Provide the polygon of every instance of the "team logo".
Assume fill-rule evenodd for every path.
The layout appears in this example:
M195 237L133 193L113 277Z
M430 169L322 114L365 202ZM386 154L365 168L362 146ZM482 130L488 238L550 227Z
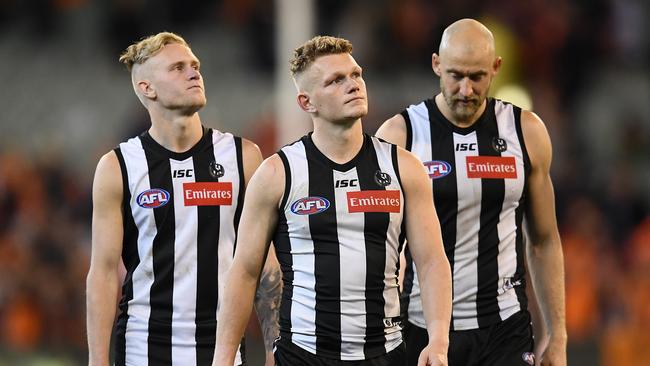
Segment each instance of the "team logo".
M225 173L225 171L224 167L220 164L216 163L215 161L211 161L209 165L209 172L212 177L216 179L223 177Z
M452 169L451 165L445 161L440 161L434 160L436 161L428 161L423 163L426 169L428 174L431 179L439 179L444 177L451 173Z
M168 203L170 198L170 194L166 190L157 188L153 188L140 193L137 197L136 201L139 206L145 208L156 208L161 207Z
M500 153L501 153L507 150L507 144L505 140L499 137L494 137L492 141L492 146L494 150Z
M393 318L385 318L383 319L383 323L385 328L390 328L398 326L401 326L402 322L401 323L400 317L395 317Z
M379 170L377 170L374 177L375 182L380 186L383 187L389 186L392 180L390 175Z
M522 354L522 358L526 363L530 365L534 365L535 363L535 358L534 353L530 352L526 352Z
M498 290L498 294L502 294L512 289L517 286L521 286L523 284L522 283L521 279L516 279L516 280L512 277L505 277L503 280L503 284L501 288Z
M310 215L319 213L329 209L330 203L326 198L313 196L311 197L305 197L298 200L294 202L291 206L291 210L294 214L301 215Z

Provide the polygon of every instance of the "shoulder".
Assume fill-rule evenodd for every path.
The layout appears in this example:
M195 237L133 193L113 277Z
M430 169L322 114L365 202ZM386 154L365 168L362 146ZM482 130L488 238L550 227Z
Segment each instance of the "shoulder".
M252 177L250 181L249 187L252 191L257 192L256 197L262 202L267 202L275 204L279 202L284 193L285 187L285 172L283 163L277 153L276 153L263 161Z
M260 149L258 145L251 141L245 138L241 138L242 142L242 153L244 157L244 159L249 158L257 160L261 162L262 158L261 150Z
M407 130L406 121L404 117L400 114L396 114L384 122L377 131L375 135L380 138L387 141L395 144L402 147L406 146Z
M93 185L94 197L100 196L113 197L121 196L123 191L122 177L122 173L117 154L112 150L101 157L97 165Z
M526 110L522 110L521 115L521 125L524 141L533 166L540 164L550 164L552 149L551 142L547 128L541 118L533 112Z

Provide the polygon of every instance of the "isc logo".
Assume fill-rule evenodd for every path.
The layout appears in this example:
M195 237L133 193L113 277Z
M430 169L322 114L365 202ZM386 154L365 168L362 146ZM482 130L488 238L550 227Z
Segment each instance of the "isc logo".
M450 164L444 161L429 161L423 163L426 169L428 174L431 179L438 179L446 176L451 172L452 168Z
M335 188L355 187L359 186L358 185L358 179L344 179L340 180L337 180L335 183Z
M294 202L291 206L291 211L296 214L301 215L307 215L316 214L324 211L328 209L331 203L326 199L321 197L306 197L298 200Z
M176 169L178 170L173 170L173 175L172 173L173 178L193 177L193 170L191 169Z
M477 144L475 143L457 143L455 146L455 150L458 151L476 151L476 148Z
M137 197L136 201L139 206L145 208L157 208L163 206L169 202L170 194L165 190L157 188L153 188L140 193Z

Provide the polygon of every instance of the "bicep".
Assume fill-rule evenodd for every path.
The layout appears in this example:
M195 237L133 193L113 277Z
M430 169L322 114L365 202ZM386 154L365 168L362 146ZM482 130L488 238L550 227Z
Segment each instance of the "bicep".
M119 263L122 249L123 229L123 221L122 202L123 196L122 175L116 155L112 152L102 157L98 165L93 184L92 244L91 269L117 270Z
M552 147L549 135L541 119L532 113L525 111L522 115L522 128L531 163L531 170L528 180L528 188L529 206L526 213L530 226L533 239L550 235L557 231L557 227L555 213L555 205L554 192L550 174L550 169L552 158Z
M408 245L417 266L421 266L425 262L431 259L434 254L438 251L442 251L442 243L440 235L440 229L438 220L433 202L433 198L429 180L420 161L409 153L403 150L405 156L409 154L408 158L404 158L400 159L400 172L402 179L405 198L405 215Z
M282 194L281 189L284 185L283 177L279 177L278 172L274 171L277 167L272 164L264 163L252 177L247 188L242 215L239 226L235 260L250 274L256 277L263 265L278 217L278 203Z

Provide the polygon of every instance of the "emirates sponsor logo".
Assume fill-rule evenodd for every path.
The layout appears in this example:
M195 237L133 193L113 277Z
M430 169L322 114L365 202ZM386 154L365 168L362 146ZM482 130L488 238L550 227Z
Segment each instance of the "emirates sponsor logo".
M357 191L347 192L348 210L349 213L369 212L380 212L399 213L401 205L400 192L399 190L368 190L366 191Z
M468 178L506 179L516 179L517 175L516 162L514 157L510 156L503 157L499 156L467 156L466 158L467 172Z
M183 184L183 188L184 202L185 206L213 206L232 205L232 182L189 182Z

